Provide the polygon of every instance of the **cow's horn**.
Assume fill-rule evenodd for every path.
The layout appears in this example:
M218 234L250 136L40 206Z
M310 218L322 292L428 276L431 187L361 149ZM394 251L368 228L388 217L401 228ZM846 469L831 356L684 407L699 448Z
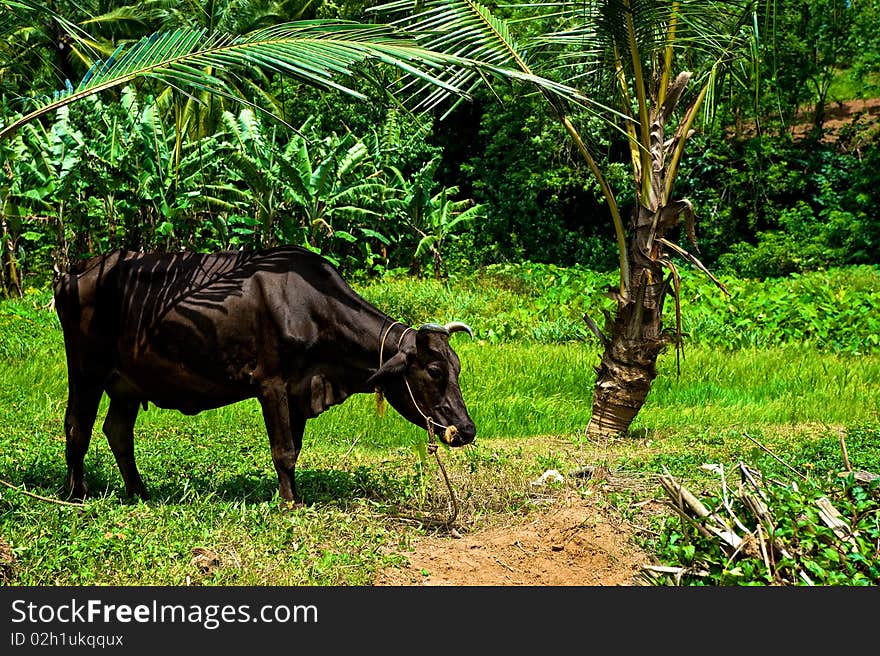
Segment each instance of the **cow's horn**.
M444 334L449 334L448 328L438 324L434 323L427 323L420 326L418 330L420 332L438 332Z
M458 331L467 332L472 339L474 338L474 333L470 326L462 322L448 322L444 327L450 334Z

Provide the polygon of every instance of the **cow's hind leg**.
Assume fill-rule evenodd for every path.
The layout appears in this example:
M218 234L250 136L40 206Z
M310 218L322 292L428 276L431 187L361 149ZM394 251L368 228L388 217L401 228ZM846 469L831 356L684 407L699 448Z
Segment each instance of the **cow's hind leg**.
M65 455L67 467L67 487L71 498L84 499L88 492L84 479L84 459L88 449L102 393L100 386L71 380L64 423L66 442Z
M302 443L306 420L288 404L288 409L290 424L291 442L293 455L292 462L295 464L302 449ZM294 475L294 470L292 465L290 472L290 479L292 492L294 499L299 499L296 489Z
M103 425L103 429L115 458L126 488L126 495L130 497L137 495L146 501L149 497L136 466L134 452L134 440L133 431L139 408L138 402L129 399L111 398L109 409Z
M282 499L300 505L301 501L296 494L295 477L295 466L302 444L302 436L305 424L305 418L291 412L286 391L282 385L264 386L260 396L260 401L270 443L272 456L279 483L279 494Z

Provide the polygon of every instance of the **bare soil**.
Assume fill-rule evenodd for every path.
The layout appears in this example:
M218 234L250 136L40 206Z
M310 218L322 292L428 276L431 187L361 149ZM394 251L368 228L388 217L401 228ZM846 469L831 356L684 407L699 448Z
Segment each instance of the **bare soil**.
M378 586L623 586L636 585L641 566L651 562L650 556L637 547L634 540L636 528L607 512L595 497L582 497L572 491L550 499L546 507L513 525L497 526L456 537L455 532L421 538L408 556L408 565L401 568L389 568L379 573L374 582Z
M859 151L874 142L880 129L880 98L846 100L844 101L829 101L826 106L822 140L827 143L835 143L844 151ZM810 134L813 127L813 107L798 111L796 122L788 128L795 138L803 138ZM742 127L742 136L755 137L756 129L754 122Z
M827 104L825 119L823 126L826 130L823 140L830 142L839 141L842 137L840 128L851 127L859 128L865 132L856 140L863 142L870 140L876 131L878 120L880 120L880 98L865 99L859 99L842 102L836 101L831 101ZM811 126L812 114L808 111L800 114L801 122L794 126L793 131L796 136L801 136L809 132Z

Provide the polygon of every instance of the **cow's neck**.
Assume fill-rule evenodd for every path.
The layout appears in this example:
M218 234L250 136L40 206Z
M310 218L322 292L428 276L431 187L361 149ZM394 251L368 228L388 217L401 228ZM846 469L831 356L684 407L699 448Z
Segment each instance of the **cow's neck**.
M377 352L377 359L376 363L379 367L400 351L407 337L411 337L412 328L401 322L387 318L387 326L382 328Z
M322 353L320 365L312 368L310 374L294 384L295 394L305 417L312 417L322 413L331 406L339 404L352 394L374 392L367 382L380 366L380 350L382 362L386 362L415 339L415 332L407 326L390 318L371 306L353 316L350 306L334 317L325 317L335 329L320 332L323 339L317 349Z
M350 308L340 309L340 314L333 323L337 328L328 337L327 349L336 355L338 364L344 369L347 380L355 384L350 393L373 391L365 386L366 381L375 373L382 364L388 361L415 339L415 330L365 302L364 306L355 319L352 319Z

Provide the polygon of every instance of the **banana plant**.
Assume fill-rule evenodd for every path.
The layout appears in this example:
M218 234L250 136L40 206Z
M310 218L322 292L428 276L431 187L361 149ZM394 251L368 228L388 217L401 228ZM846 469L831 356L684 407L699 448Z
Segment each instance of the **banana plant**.
M234 146L228 157L230 179L247 187L255 226L259 226L260 244L267 246L282 242L300 244L315 251L339 250L334 247L357 241L356 232L362 237L382 237L373 228L380 217L381 200L387 196L389 191L366 143L351 134L318 136L312 129L313 117L308 118L284 144L277 136L277 128L270 128L249 108L244 108L237 116L228 111L223 114L227 137Z
M283 189L285 185L282 176L280 161L284 155L281 145L277 142L274 129L267 135L263 124L250 108L245 107L236 115L227 110L221 114L227 138L231 140L233 147L229 154L229 167L227 176L233 184L239 182L245 186L247 193L242 193L242 199L251 209L249 213L253 226L259 229L254 239L255 244L274 245L276 222L290 212L284 200Z
M220 211L234 211L242 202L240 191L228 184L210 181L221 177L231 146L213 137L186 144L181 161L174 161L175 136L166 130L154 102L128 87L122 89L119 102L107 106L95 96L75 107L78 119L71 118L72 107L62 107L47 127L38 121L27 125L15 137L3 143L7 184L0 185L0 198L6 223L7 253L15 243L29 242L32 251L56 243L59 264L64 262L66 254L79 255L97 248L179 247L188 245L201 220Z
M380 171L375 167L373 158L365 142L350 133L342 136L331 134L320 139L304 137L305 130L301 129L291 139L286 152L287 156L280 161L282 171L289 186L289 201L300 222L305 246L317 250L337 239L351 241L353 229L376 224L382 215L380 201L388 196L389 190Z
M417 259L425 253L430 253L433 261L434 278L439 279L445 274L443 260L441 252L447 239L455 239L455 228L461 224L466 224L485 216L485 206L481 204L476 204L470 199L456 200L452 198L460 192L458 186L444 188L430 199L430 211L426 214L423 227L413 227L421 237L416 249L414 257Z
M116 117L109 129L112 139L95 139L94 159L110 173L113 182L104 187L105 206L114 205L116 196L125 201L125 208L105 214L109 226L119 219L127 223L117 240L124 239L128 247L163 246L167 248L191 247L195 235L201 231L207 219L220 231L226 228L219 215L237 210L247 202L247 195L228 182L215 182L225 179L226 164L234 149L221 135L212 135L180 144L176 131L167 129L155 99L140 97L132 87L124 87L119 104L122 111L114 113L107 108L95 110L98 120L109 115ZM96 97L91 102L101 104Z
M434 193L435 183L434 176L440 158L435 158L427 162L410 180L397 167L390 167L395 186L400 192L399 196L388 200L388 205L419 238L413 254L414 265L426 254L430 254L435 278L440 279L444 274L442 251L447 240L455 238L455 229L485 216L486 207L470 199L454 200L461 190L457 186L445 187Z
M68 247L65 226L69 216L74 221L83 216L83 182L78 175L85 148L84 136L71 123L67 108L63 108L58 114L55 121L47 127L40 124L28 125L25 131L15 139L3 144L5 152L4 170L8 183L3 185L0 201L4 223L5 250L10 282L15 277L16 257L20 240L37 243L54 232L57 236L56 247L65 252Z
M87 158L83 165L84 176L89 178L91 197L100 202L100 210L93 209L92 225L96 233L105 232L107 247L148 248L154 247L175 248L192 246L195 234L200 232L206 219L216 220L218 212L234 211L242 203L241 192L232 185L213 181L221 179L232 145L214 135L192 142L186 142L180 151L176 133L167 129L154 98L140 96L131 86L121 89L119 102L106 105L97 96L84 101L83 106L92 110L80 123L90 132L86 144Z

